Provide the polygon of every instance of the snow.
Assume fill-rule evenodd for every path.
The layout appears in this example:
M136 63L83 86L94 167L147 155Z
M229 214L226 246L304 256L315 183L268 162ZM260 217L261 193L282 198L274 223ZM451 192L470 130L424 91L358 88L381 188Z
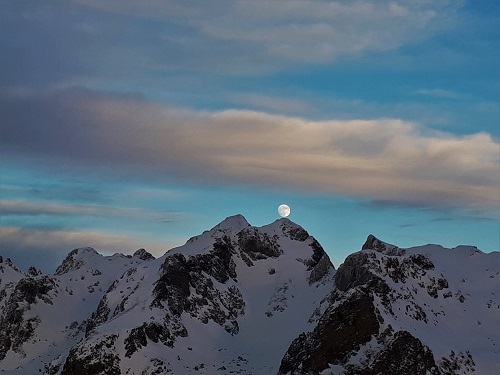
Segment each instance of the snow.
M323 284L309 285L308 278L310 272L298 258L309 258L312 254L311 239L303 242L295 241L283 235L284 231L298 227L286 218L264 227L256 228L259 232L276 239L279 247L284 253L276 258L270 258L254 261L250 268L240 257L232 257L236 263L237 280L230 280L224 284L213 281L221 292L235 285L240 291L245 302L245 314L238 318L239 333L233 336L229 334L213 321L204 324L185 313L181 320L189 333L187 337L178 338L173 349L167 348L168 358L181 357L180 361L169 361L173 373L182 373L189 369L199 368L200 373L211 374L220 373L220 368L239 370L243 368L250 373L276 373L282 356L298 333L313 329L312 324L308 322L314 311L333 287L333 272ZM155 321L162 321L162 316L155 315L156 311L149 311L150 297L140 300L146 296L150 296L155 281L159 276L155 273L146 273L140 268L132 276L136 281L139 276L143 279L135 296L135 302L128 301L126 305L135 304L134 308L106 323L106 330L110 332L123 331L133 323L138 327L146 309L148 315L153 315ZM169 251L166 256L178 253L188 256L207 252L211 250L215 239L225 235L237 242L239 232L244 229L253 229L242 216L238 215L227 219L210 230L190 240L186 245ZM121 279L108 301L111 311L126 294L119 295L125 286L131 287L131 281ZM123 366L139 371L145 364L141 360L139 366L135 359L140 353L123 362ZM148 268L159 263L148 263ZM158 354L148 354L148 358ZM147 353L151 348L148 342Z
M41 317L40 323L36 330L36 336L31 339L23 345L23 353L8 352L6 357L0 364L0 368L3 372L22 373L35 373L46 364L57 358L61 353L65 353L82 338L85 331L84 321L88 319L97 306L101 298L116 278L131 266L144 262L136 258L132 259L122 256L104 257L92 248L82 248L75 251L73 258L77 264L82 264L79 268L58 276L52 276L58 286L49 292L51 303L46 303L39 300L25 311L23 318ZM17 282L26 275L17 272L12 281Z
M91 346L110 333L119 334L114 350L121 359L122 374L137 374L163 366L174 374L193 372L200 374L238 373L259 374L277 373L281 361L291 342L301 333L314 330L317 318L327 307L326 298L334 288L334 267L317 283L309 283L311 270L306 264L313 254L314 240L299 226L285 217L263 227L252 227L242 215L234 215L157 259L146 260L117 254L107 257L90 248L83 248L71 253L67 272L51 276L57 285L48 294L49 302L38 299L24 312L23 319L41 317L33 337L24 344L20 353L10 350L0 365L1 374L22 374L43 372L45 364L64 364L71 347L84 344ZM407 330L433 351L435 359L449 358L451 349L457 354L470 352L474 360L477 374L489 374L498 369L500 352L500 252L486 254L473 247L465 246L449 249L436 245L425 245L404 250L397 258L403 260L420 253L430 259L435 267L420 278L409 277L402 283L383 275L388 285L400 295L392 304L392 313L386 310L379 298L374 299L383 316L385 329L390 323L394 330ZM211 319L206 323L184 311L180 320L188 332L187 337L177 337L172 348L148 339L147 344L129 358L125 356L125 340L132 330L147 322L165 323L170 310L151 307L154 298L153 291L161 275L163 262L168 257L178 253L188 257L211 253L216 240L226 236L232 245L237 277L221 283L212 278L213 284L221 296L230 288L238 288L245 303L244 314L237 316L239 332L233 335ZM252 260L252 265L248 264L239 243L240 235L246 231L264 236L277 246L282 254ZM17 284L25 275L12 264L5 261L0 264L0 291L5 291L5 297L0 300L0 312L5 310L5 304ZM101 299L110 312L89 336L85 338L86 323L96 311ZM372 339L350 362L360 360L366 352L376 349L378 344ZM447 287L435 290L435 297L427 291L440 279L447 280ZM375 259L381 262L389 255L370 250L362 250L374 254ZM342 372L341 366L332 366L325 374ZM415 319L423 311L428 321ZM397 248L382 242L390 251ZM208 311L201 307L198 316Z
M500 354L500 275L500 252L484 253L473 247L465 246L449 249L436 245L427 245L406 249L406 254L400 258L406 258L413 254L422 254L431 260L435 267L420 280L409 278L403 283L396 283L389 278L385 278L390 287L405 296L396 300L391 306L395 315L386 312L383 317L386 324L390 324L396 330L407 330L431 349L436 360L450 356L451 351L458 353L470 352L476 365L476 374L491 374L498 370ZM429 284L433 279L446 279L448 287L437 291L437 298L433 297L417 283ZM422 309L429 321L417 320L411 316L415 308ZM381 311L385 310L379 300L378 306ZM383 256L375 252L379 259Z

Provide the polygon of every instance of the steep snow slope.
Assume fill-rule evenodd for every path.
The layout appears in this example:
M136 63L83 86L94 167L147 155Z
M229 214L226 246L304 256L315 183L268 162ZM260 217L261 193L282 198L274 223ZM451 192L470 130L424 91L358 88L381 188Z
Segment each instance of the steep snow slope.
M90 248L72 250L54 275L44 275L33 267L23 274L10 260L0 259L0 373L7 374L95 375L100 374L296 374L349 374L353 375L398 374L426 375L455 374L495 374L500 367L500 252L485 254L473 247L444 248L434 245L402 249L369 235L361 251L351 254L336 271L319 243L302 228L285 218L263 227L253 227L240 215L235 215L156 260L142 248L132 256L117 254L106 258Z
M295 339L282 360L280 374L398 374L402 373L421 374L496 374L500 368L500 253L485 254L473 247L462 247L447 249L434 245L430 245L401 250L370 235L361 252L350 255L338 270L335 279L336 288L330 297L330 304L313 330Z
M313 328L314 318L321 313L321 302L333 288L334 268L320 245L304 229L285 218L262 228L251 227L240 214L227 219L209 231L191 239L183 246L172 250L159 259L128 258L120 255L104 258L91 249L82 249L72 252L50 280L57 286L36 297L23 313L26 318L33 316L39 320L31 336L22 346L22 350L9 350L0 366L11 373L42 372L54 374L120 374L185 373L192 371L208 374L236 371L240 373L276 373L281 358L296 333Z
M407 256L414 254L423 254L435 267L420 281L413 279L407 280L404 286L392 279L388 280L390 287L401 294L392 309L398 313L387 315L386 321L395 328L406 329L419 339L432 350L436 359L465 356L465 360L470 357L475 364L476 374L493 374L500 369L500 252L485 254L474 247L462 246L451 249L433 245L407 249ZM406 311L408 304L405 300L408 296L421 308L427 319L415 320L411 318L412 314ZM423 283L427 292L416 293ZM400 313L405 308L405 314Z
M110 285L120 274L133 265L144 263L140 256L142 252L138 251L134 257L127 257L119 254L109 257L104 257L91 248L74 249L66 258L53 276L44 275L32 267L25 275L18 270L13 273L8 264L0 265L1 288L0 295L0 368L3 372L17 369L16 373L35 373L49 362L62 355L81 339L85 331L88 318Z
M184 373L194 370L199 373L214 374L224 371L237 371L241 373L272 373L277 371L281 355L297 332L308 328L310 318L333 286L333 267L320 245L300 227L284 219L262 228L251 227L241 215L227 219L209 231L188 241L185 246L172 250L159 261L163 261L156 273L145 266L130 269L124 278L118 280L103 298L91 322L96 328L66 361L62 369L63 374L72 373L100 353L100 361L107 361L106 366L125 373L160 372ZM102 355L103 341L113 349Z

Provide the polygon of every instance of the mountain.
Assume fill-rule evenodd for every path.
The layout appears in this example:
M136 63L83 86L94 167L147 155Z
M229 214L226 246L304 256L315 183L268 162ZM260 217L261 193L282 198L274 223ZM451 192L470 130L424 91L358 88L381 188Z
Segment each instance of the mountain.
M431 245L404 249L385 243L370 235L360 251L349 256L335 274L335 287L329 297L329 304L313 330L299 335L291 344L280 365L279 374L470 374L496 374L500 367L500 252L486 254L473 247L462 246L452 249Z
M322 246L301 227L285 218L263 227L252 227L242 215L235 215L157 259L142 248L132 255L103 256L90 247L72 250L53 275L46 275L33 267L23 274L9 259L0 258L0 374L93 374L449 374L494 374L500 363L500 252L485 254L473 247L443 248L434 244L402 250L370 235L360 251L351 254L336 271Z

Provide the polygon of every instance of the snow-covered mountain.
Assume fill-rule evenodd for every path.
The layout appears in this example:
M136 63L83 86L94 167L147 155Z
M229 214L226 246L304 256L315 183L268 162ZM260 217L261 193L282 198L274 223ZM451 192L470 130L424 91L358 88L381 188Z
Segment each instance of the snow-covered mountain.
M255 374L494 374L500 367L500 252L485 254L473 247L444 248L434 245L403 249L387 244L370 235L360 251L353 254L336 271L320 244L301 227L285 218L263 227L253 227L240 215L235 215L156 260L142 248L132 256L117 254L106 258L90 248L72 250L53 275L45 275L33 267L23 274L11 261L0 258L0 373L13 374Z
M360 251L349 256L335 274L335 287L329 297L329 305L313 330L299 335L291 344L280 365L279 374L470 374L500 374L500 252L485 254L474 247L464 246L448 249L435 245L429 245L404 249L385 243L370 235Z

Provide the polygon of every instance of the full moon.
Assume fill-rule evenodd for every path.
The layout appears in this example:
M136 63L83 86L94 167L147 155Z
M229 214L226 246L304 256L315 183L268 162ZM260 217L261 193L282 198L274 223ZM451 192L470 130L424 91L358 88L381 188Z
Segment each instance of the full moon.
M285 217L289 216L289 215L291 211L289 206L285 204L281 204L278 208L278 212L281 217Z

